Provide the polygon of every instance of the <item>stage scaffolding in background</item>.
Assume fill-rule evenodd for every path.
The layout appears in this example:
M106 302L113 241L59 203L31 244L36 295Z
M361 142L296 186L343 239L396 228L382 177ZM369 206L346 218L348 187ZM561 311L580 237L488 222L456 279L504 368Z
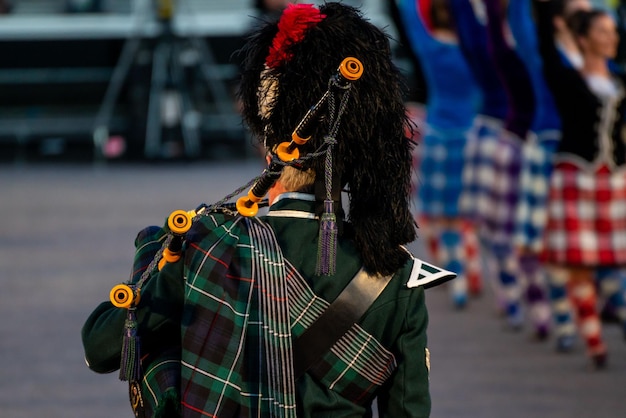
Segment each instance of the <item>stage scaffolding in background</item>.
M158 159L176 157L201 158L210 153L221 158L246 157L253 152L233 95L239 69L230 57L254 22L256 11L251 0L99 0L100 13L67 13L67 2L83 3L88 0L11 0L13 9L10 15L0 15L0 56L9 57L0 68L0 161L11 159L7 155L13 152L17 161L27 160L27 150L39 149L39 154L62 159L71 141L81 151L80 158L91 157L95 161L105 161L111 157L105 151L113 138L125 139L126 151L122 156L140 159ZM394 28L380 0L343 0L349 4L360 6L373 23L385 28L394 36ZM53 105L35 103L44 94L54 97ZM93 61L79 55L86 49ZM172 152L172 142L180 148ZM171 12L159 15L167 8ZM55 51L45 49L54 45ZM72 63L59 60L61 56Z
M203 141L211 148L211 141L217 137L243 147L245 134L233 95L233 83L238 73L237 65L222 57L218 63L213 49L220 46L223 38L239 40L249 28L254 11L247 0L180 0L176 2L156 0L115 1L101 2L110 7L103 13L65 14L60 1L23 0L15 2L11 15L0 16L0 45L11 45L11 51L26 49L34 43L56 42L56 44L112 40L123 43L119 57L112 67L82 68L41 64L36 68L8 66L0 68L0 89L24 87L32 91L49 84L105 83L105 91L93 110L87 115L85 109L72 113L44 112L37 108L38 117L33 117L32 109L14 108L0 97L0 143L15 142L19 150L37 140L58 139L71 135L84 137L93 143L94 159L100 161L106 159L102 149L109 139L129 126L128 116L119 111L120 96L130 84L138 82L137 77L128 76L139 66L150 67L147 75L148 93L142 158L164 158L162 136L164 123L178 125L185 158L199 158ZM205 91L204 98L196 93L192 89Z
M193 5L188 1L160 0L137 0L134 14L140 27L148 23L157 23L159 29L156 37L148 43L140 33L130 38L126 42L97 116L93 137L96 151L103 149L109 137L108 123L120 90L142 50L150 54L151 72L144 149L144 158L151 159L162 157L164 153L163 133L166 128L179 127L185 156L189 158L199 157L201 148L200 131L204 120L211 116L217 118L217 124L232 140L236 140L236 135L241 135L241 121L231 94L220 71L212 50L208 43L187 27L176 26L175 16L185 15L191 20L195 19L196 27L199 20ZM207 87L215 105L214 115L203 115L193 99L193 88L185 74L191 68L195 68Z

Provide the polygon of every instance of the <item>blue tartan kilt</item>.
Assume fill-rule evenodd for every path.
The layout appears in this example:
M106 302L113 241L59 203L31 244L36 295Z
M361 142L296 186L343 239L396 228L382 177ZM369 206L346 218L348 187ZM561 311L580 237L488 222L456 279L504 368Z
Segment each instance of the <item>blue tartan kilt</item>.
M515 214L520 195L519 184L522 165L522 151L525 142L518 136L502 128L497 139L494 152L492 156L492 163L489 182L484 185L485 191L484 196L479 202L479 211L483 224L483 232L496 251L500 248L510 248L515 228Z
M475 117L473 126L468 135L468 141L465 148L462 178L463 190L460 199L460 212L471 219L480 227L484 220L481 208L488 204L491 187L494 173L493 158L495 154L499 135L503 126L502 121L482 115Z
M547 219L547 207L550 185L550 178L553 168L553 157L558 145L560 137L560 130L547 130L532 135L524 146L523 153L522 171L520 181L520 195L516 212L514 241L516 245L537 252L541 250Z
M463 187L462 177L464 162L464 149L467 142L467 130L437 130L427 127L427 132L419 146L419 158L417 174L417 192L418 200L416 206L419 214L428 217L459 217L459 200Z

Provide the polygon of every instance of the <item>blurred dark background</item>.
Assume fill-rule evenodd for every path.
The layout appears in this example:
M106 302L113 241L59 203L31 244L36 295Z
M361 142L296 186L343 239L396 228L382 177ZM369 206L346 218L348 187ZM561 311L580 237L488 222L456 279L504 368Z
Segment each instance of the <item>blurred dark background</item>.
M248 31L268 11L262 9L262 0L0 0L0 162L75 161L116 161L246 158L255 153L240 118L235 97L240 60L235 52L241 47ZM344 1L361 7L373 22L385 28L394 39L393 46L399 64L415 82L415 67L399 41L388 1Z

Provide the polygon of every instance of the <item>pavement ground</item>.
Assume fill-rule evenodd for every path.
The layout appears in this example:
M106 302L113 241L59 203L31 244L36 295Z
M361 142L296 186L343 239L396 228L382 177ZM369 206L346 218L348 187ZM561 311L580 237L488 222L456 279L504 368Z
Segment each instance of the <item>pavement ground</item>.
M79 330L92 309L108 297L111 287L127 279L133 256L133 241L137 232L146 225L161 225L170 212L177 209L193 209L200 203L217 201L261 172L262 166L255 162L211 162L93 166L89 165L0 165L0 414L1 418L117 418L132 417L124 382L119 381L116 373L100 376L85 367ZM455 311L450 303L447 290L442 287L429 290L426 297L430 313L431 388L433 403L432 418L505 418L626 417L626 342L617 326L605 326L604 334L610 351L608 370L591 371L581 343L574 352L567 355L555 353L553 339L540 343L532 341L528 328L519 332L507 331L496 311L494 299L488 290L481 298L471 300L466 311ZM419 240L411 245L418 256L424 257L422 244Z

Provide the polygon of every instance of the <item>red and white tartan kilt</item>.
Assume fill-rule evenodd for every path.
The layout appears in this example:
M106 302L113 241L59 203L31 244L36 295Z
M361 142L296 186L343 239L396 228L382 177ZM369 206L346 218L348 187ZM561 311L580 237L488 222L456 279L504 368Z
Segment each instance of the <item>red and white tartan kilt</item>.
M544 240L545 244L543 256L544 261L551 263L586 266L604 266L617 265L626 263L626 168L611 171L605 164L594 170L584 169L571 162L559 162L555 166L551 181L548 209L548 219Z

